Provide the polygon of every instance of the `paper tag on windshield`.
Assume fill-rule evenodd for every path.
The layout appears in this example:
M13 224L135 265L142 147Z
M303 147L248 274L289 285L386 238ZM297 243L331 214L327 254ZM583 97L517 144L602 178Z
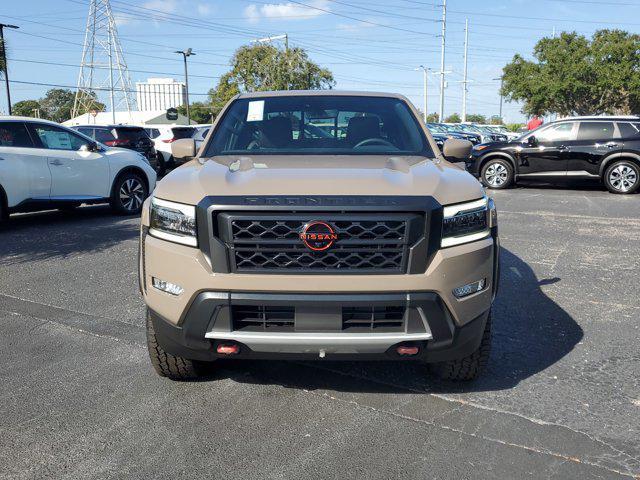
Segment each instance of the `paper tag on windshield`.
M257 121L263 121L264 111L264 99L259 101L250 101L248 105L247 122Z

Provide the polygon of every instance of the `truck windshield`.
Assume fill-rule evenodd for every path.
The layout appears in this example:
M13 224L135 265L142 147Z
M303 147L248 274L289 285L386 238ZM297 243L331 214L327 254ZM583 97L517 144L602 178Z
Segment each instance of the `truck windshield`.
M414 115L403 100L389 97L345 96L295 96L290 96L238 99L230 106L219 124L207 149L206 156L242 154L324 154L328 155L345 154L381 154L434 156Z

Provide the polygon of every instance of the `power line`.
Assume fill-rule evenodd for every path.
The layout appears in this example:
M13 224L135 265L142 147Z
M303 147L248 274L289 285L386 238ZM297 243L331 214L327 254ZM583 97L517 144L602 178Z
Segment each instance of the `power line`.
M28 63L66 67L80 68L80 64L74 64L55 62L50 62L39 60L30 60L14 58L10 58L11 62ZM175 73L155 71L143 70L129 69L130 72L150 74L159 75L165 75L177 77L183 75L180 73ZM190 77L196 77L208 79L217 79L221 77L217 76L197 75L190 74ZM97 66L94 68L104 69L108 69L108 66Z
M325 9L318 7L309 5L296 0L289 0L290 2L309 8L325 12L326 13L337 16L357 21L363 23L379 27L412 33L429 36L436 36L438 35L427 34L423 32L401 28L369 21L346 15L334 12L330 10Z
M59 88L75 89L77 87L74 85L51 83L38 82L15 80L11 80L10 83L22 84L27 85L43 86ZM95 87L91 90L100 91L110 91L110 88L106 87ZM204 96L208 96L210 93L194 93L190 92L190 95ZM132 89L128 89L125 91L132 93L136 93L142 91L137 89L133 88Z

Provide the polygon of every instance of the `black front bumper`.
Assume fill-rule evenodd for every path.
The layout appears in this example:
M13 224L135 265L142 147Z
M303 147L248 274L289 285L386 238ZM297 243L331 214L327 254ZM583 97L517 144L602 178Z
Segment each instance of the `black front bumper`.
M463 326L457 326L439 296L431 292L416 292L397 294L290 294L203 292L197 296L178 325L174 325L153 311L149 312L159 344L167 353L195 360L208 361L230 356L216 354L216 345L233 343L240 346L240 352L231 358L318 359L335 360L419 360L429 362L439 362L463 357L478 349L490 311L484 312ZM399 305L399 302L406 306L402 330L380 334L374 331L351 335L342 326L342 319L336 318L344 307ZM295 310L295 327L289 332L260 333L239 331L233 317L234 306L279 305L291 305ZM419 347L419 354L412 356L401 356L395 351L399 345Z

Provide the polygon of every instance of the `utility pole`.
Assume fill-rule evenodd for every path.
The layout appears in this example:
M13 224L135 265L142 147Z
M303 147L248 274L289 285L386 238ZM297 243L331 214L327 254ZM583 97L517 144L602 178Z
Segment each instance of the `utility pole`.
M423 72L423 116L425 124L427 123L427 118L428 114L427 107L427 90L428 72L428 68L422 65L421 65L413 70L417 71L422 70Z
M443 0L442 32L441 45L441 55L440 78L440 100L439 119L440 123L444 121L444 107L445 71L445 62L446 40L446 0Z
M4 39L4 28L18 29L20 27L13 25L0 23L0 45L2 49L2 64L4 67L4 72L6 91L8 107L8 114L12 116L12 108L10 94L10 90L8 72L8 67L6 55L6 45Z
M500 80L500 89L499 93L500 97L499 110L499 117L502 122L503 102L503 97L502 93L503 85L503 76L499 77L492 80Z
M174 53L182 54L184 61L185 83L186 105L186 110L188 122L188 125L190 125L190 109L188 81L187 56L188 57L196 54L192 51L192 47L182 51L175 51Z
M462 122L466 122L467 110L467 102L468 64L468 18L465 21L465 29L464 52L464 61L463 82L462 113Z

